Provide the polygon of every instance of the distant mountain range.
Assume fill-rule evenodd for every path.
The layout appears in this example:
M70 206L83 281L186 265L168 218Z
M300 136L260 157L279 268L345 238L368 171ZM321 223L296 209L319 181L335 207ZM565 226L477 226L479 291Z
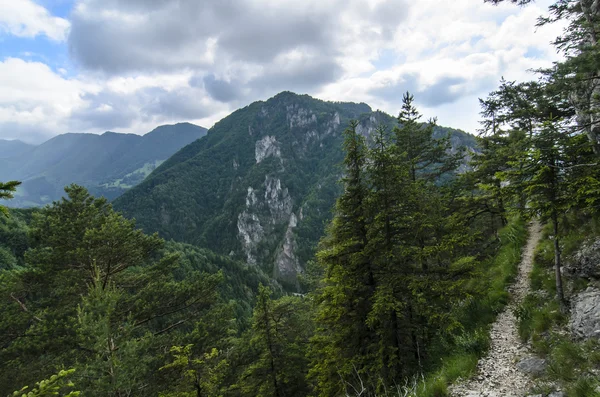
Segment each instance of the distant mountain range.
M23 182L14 199L7 202L11 207L23 207L44 205L62 197L64 186L75 183L85 186L95 195L103 195L110 199L114 199L130 188L138 184L158 166L181 148L206 135L207 129L188 123L161 126L143 136L110 132L101 135L69 133L57 136L38 146L29 145L19 141L0 140L0 181L19 180Z
M205 137L186 146L161 165L147 179L114 201L115 208L136 219L138 225L148 232L158 231L163 237L202 246L259 267L292 289L298 289L298 275L314 255L314 250L332 216L332 210L341 188L338 182L341 172L343 131L351 119L359 120L359 132L368 138L380 123L392 128L397 123L395 118L382 112L374 111L366 104L328 102L289 92L284 92L264 102L259 101L236 111L216 124ZM453 148L465 147L473 149L476 145L475 137L462 131L438 126L436 133L439 137L450 133Z

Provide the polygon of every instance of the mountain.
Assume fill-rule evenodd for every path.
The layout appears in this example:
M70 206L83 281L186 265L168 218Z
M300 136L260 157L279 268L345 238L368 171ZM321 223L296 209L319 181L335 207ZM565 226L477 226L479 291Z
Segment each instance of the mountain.
M34 148L35 146L23 142L19 140L8 140L0 139L0 159L3 159L18 156Z
M360 120L359 131L367 137L381 123L391 127L397 120L382 112L374 111L366 104L326 102L303 95L283 92L265 102L259 101L236 111L210 128L206 137L186 146L157 168L148 178L116 200L114 206L128 216L136 218L138 226L149 232L158 231L163 237L201 246L260 267L291 288L298 288L297 274L304 270L332 215L331 211L339 192L340 163L343 159L342 132L352 118ZM451 133L454 146L475 147L475 138L461 131L439 128L438 134Z
M101 135L69 133L57 136L40 145L5 159L0 159L0 180L19 180L24 182L10 205L20 207L42 205L62 197L64 186L73 183L84 185L96 195L103 195L112 199L140 182L161 163L181 148L205 135L207 129L187 123L159 127L144 136L107 132Z

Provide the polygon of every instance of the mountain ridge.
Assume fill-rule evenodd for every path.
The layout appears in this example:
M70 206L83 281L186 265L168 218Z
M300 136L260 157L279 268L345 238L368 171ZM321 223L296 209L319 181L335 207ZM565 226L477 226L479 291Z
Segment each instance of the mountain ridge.
M102 134L68 133L56 136L43 143L15 156L11 156L0 160L0 180L19 180L24 182L11 205L16 207L44 205L62 196L64 186L73 183L77 183L87 187L96 195L104 195L111 199L115 198L127 189L143 180L159 163L165 160L182 147L206 134L207 129L188 123L179 123L171 125L160 126L145 135L139 135L128 133L119 133L108 131Z
M204 139L196 141L183 148L162 164L145 180L116 200L113 205L128 216L136 218L139 226L147 232L158 232L162 237L201 246L263 268L266 272L293 289L299 289L298 274L303 272L332 215L332 209L340 190L338 182L341 172L338 166L343 160L342 133L351 119L359 119L359 132L368 138L379 123L391 127L397 122L395 118L380 111L374 111L365 103L329 102L289 92L283 92L265 101L257 101L237 110L214 125ZM439 127L437 135L451 133L454 145L472 147L475 138L461 131Z

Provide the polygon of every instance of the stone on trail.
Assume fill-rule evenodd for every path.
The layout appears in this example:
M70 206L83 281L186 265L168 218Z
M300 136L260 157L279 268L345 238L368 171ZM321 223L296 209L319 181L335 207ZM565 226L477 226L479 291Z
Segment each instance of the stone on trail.
M521 371L527 374L534 376L539 376L543 375L546 369L546 361L547 360L531 356L523 359L517 363L517 368Z
M556 391L549 394L548 397L566 397L566 394L564 392L560 391Z

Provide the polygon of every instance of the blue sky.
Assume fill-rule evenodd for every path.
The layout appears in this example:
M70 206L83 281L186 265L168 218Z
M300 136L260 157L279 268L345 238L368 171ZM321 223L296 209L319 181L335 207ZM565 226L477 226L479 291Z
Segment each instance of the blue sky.
M395 115L403 92L411 90L426 117L437 116L441 124L475 132L478 127L478 97L485 97L502 76L510 80L532 79L527 70L549 65L558 56L549 43L559 33L560 25L535 29L535 19L544 13L551 1L543 0L523 8L505 4L495 7L478 0L345 0L286 0L249 0L209 2L167 0L0 0L0 138L40 142L62 132L102 132L107 130L144 133L161 124L188 121L208 127L237 108L287 89L329 100L364 102Z

